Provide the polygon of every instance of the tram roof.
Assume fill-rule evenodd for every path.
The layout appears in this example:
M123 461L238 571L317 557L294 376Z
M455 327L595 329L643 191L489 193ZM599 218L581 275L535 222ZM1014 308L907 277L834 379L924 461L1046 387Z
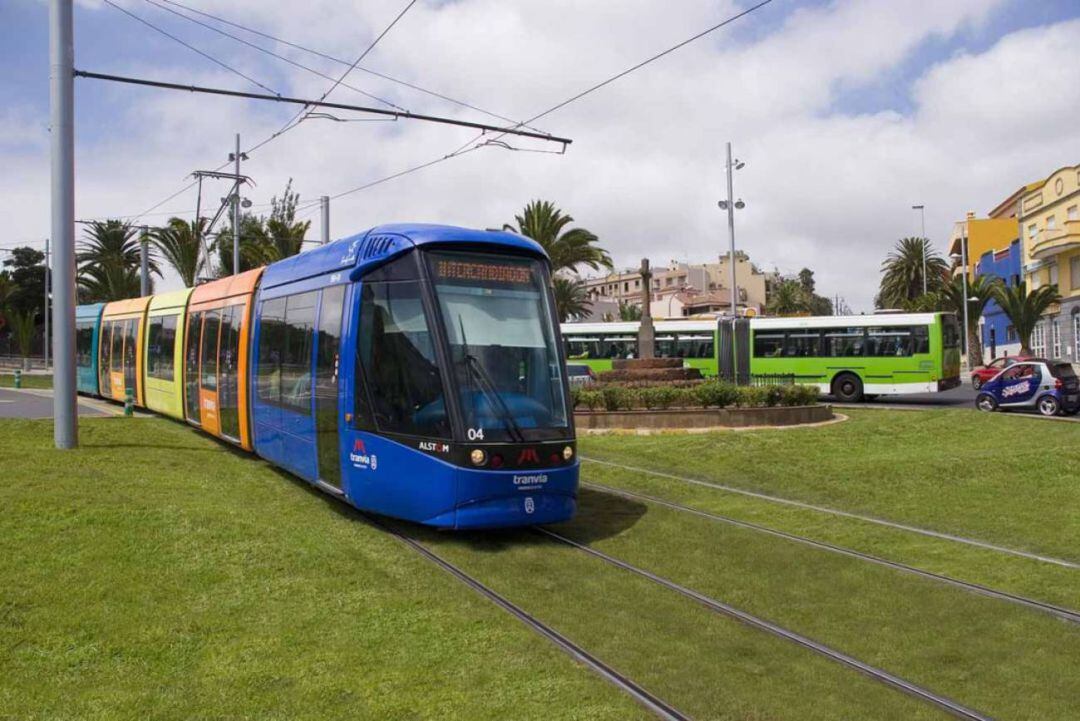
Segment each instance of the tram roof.
M76 319L98 319L101 315L105 307L105 303L94 303L92 304L85 304L76 306Z
M469 229L455 226L427 224L388 224L374 227L358 234L333 241L325 245L268 265L262 279L262 286L268 288L333 272L363 273L412 248L434 245L473 247L511 248L542 258L548 258L541 245L526 237L503 231Z

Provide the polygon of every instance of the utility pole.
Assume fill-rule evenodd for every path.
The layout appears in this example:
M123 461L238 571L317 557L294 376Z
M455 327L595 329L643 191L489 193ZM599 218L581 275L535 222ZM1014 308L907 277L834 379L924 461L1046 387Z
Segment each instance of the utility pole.
M968 225L965 221L964 228L961 240L961 259L963 278L963 326L964 346L967 369L970 373L972 369L969 326L968 277L968 263L967 256L968 234Z
M927 265L927 257L926 250L927 240L925 230L925 218L924 205L913 205L911 209L919 210L921 219L921 234L920 238L922 243L922 269L923 291L924 296L928 292Z
M150 291L148 261L148 242L149 230L148 226L143 226L140 241L140 295L143 297L150 295Z
M719 207L727 211L730 247L729 248L729 257L731 281L731 313L733 318L737 317L738 290L737 283L735 248L734 209L742 209L745 205L742 200L734 200L733 187L733 171L743 167L744 163L733 160L731 143L729 141L726 145L727 157L726 163L727 195L727 200L718 202Z
M45 291L44 306L44 329L43 350L44 364L47 372L49 367L51 338L50 333L50 238L45 238L45 257L44 280Z
M51 233L56 272L54 282L56 295L52 328L55 340L53 385L54 443L58 449L76 448L78 441L75 359L75 303L74 192L74 112L73 97L74 67L73 32L73 0L49 0L50 41L49 46L50 67Z
M234 188L233 207L233 274L239 273L240 261L240 237L241 233L240 210L240 189L241 185L240 176L240 164L242 155L240 148L240 134L238 132L235 139L235 152L232 158L235 162L235 167L234 171L237 178Z
M321 209L321 241L323 246L330 242L330 235L329 222L330 214L329 203L330 197L325 195L320 197Z

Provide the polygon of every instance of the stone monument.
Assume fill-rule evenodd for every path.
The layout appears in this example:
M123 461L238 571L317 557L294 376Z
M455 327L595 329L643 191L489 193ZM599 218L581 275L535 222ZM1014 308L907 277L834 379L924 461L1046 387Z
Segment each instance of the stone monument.
M640 272L642 285L642 301L640 325L638 335L638 358L645 359L651 359L655 357L655 331L651 314L651 281L652 275L648 258L644 258L641 262Z

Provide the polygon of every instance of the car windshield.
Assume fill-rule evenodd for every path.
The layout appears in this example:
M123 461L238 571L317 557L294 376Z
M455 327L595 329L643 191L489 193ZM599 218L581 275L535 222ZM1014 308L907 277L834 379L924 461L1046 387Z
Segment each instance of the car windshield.
M464 416L467 440L523 441L565 437L569 426L559 350L556 341L554 312L548 291L547 270L540 260L475 253L433 252L428 257L431 278L449 349L449 356Z

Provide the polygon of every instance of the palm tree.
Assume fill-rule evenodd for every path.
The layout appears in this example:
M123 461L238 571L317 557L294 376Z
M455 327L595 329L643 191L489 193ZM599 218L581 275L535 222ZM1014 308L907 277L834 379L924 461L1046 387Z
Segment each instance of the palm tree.
M614 267L608 253L597 245L598 237L584 228L563 229L574 221L571 216L565 215L550 202L535 200L528 204L521 215L515 215L517 227L507 224L503 226L505 230L518 233L534 240L542 246L550 258L553 271L572 269L583 264L594 270Z
M166 226L155 229L151 235L152 241L165 259L175 270L186 287L194 287L198 277L205 267L206 260L202 254L202 241L207 222L206 218L201 217L196 221L186 221L177 217L169 218Z
M967 342L970 368L983 365L982 344L979 335L979 321L987 304L994 296L1001 284L1001 279L992 275L979 275L967 282L967 309L968 313ZM942 290L940 294L943 307L956 313L962 322L964 309L964 283L963 276L956 276Z
M296 209L299 199L299 194L291 189L292 178L290 178L280 201L276 196L271 199L272 210L269 218L266 222L265 228L275 255L275 260L279 260L299 253L302 248L302 243L311 224L311 220L300 222L295 219Z
M806 312L809 307L805 291L802 285L796 280L783 280L774 287L766 309L770 315L780 316Z
M15 296L18 290L10 274L6 271L0 271L0 330L4 327L7 322L7 316L11 299Z
M240 272L252 269L279 259L267 234L263 218L259 216L245 215L241 218L240 249ZM218 269L218 277L225 277L233 274L233 231L229 226L220 232L212 246L212 251L217 253Z
M631 303L620 302L618 308L619 321L639 321L642 316L642 307Z
M1030 340L1034 329L1044 312L1053 305L1062 301L1056 285L1046 285L1028 293L1026 283L1022 281L1013 287L998 286L994 295L995 299L1011 322L1020 340L1020 355L1031 355Z
M92 221L86 231L81 250L75 257L79 264L79 286L85 302L117 300L140 296L140 241L136 237L137 229L118 220ZM148 246L150 272L160 277L161 272Z
M29 360L32 350L32 341L35 328L35 319L36 313L32 311L12 312L9 319L13 336L20 355L23 360L23 369L29 369Z
M938 291L947 281L949 269L948 264L931 246L928 239L910 237L901 239L883 262L881 267L883 275L878 299L882 306L888 308L903 307L905 301L914 300L923 293L923 275L924 253L925 259L928 291Z
M556 275L553 279L553 292L560 323L586 315L591 307L592 303L588 298L584 281Z

